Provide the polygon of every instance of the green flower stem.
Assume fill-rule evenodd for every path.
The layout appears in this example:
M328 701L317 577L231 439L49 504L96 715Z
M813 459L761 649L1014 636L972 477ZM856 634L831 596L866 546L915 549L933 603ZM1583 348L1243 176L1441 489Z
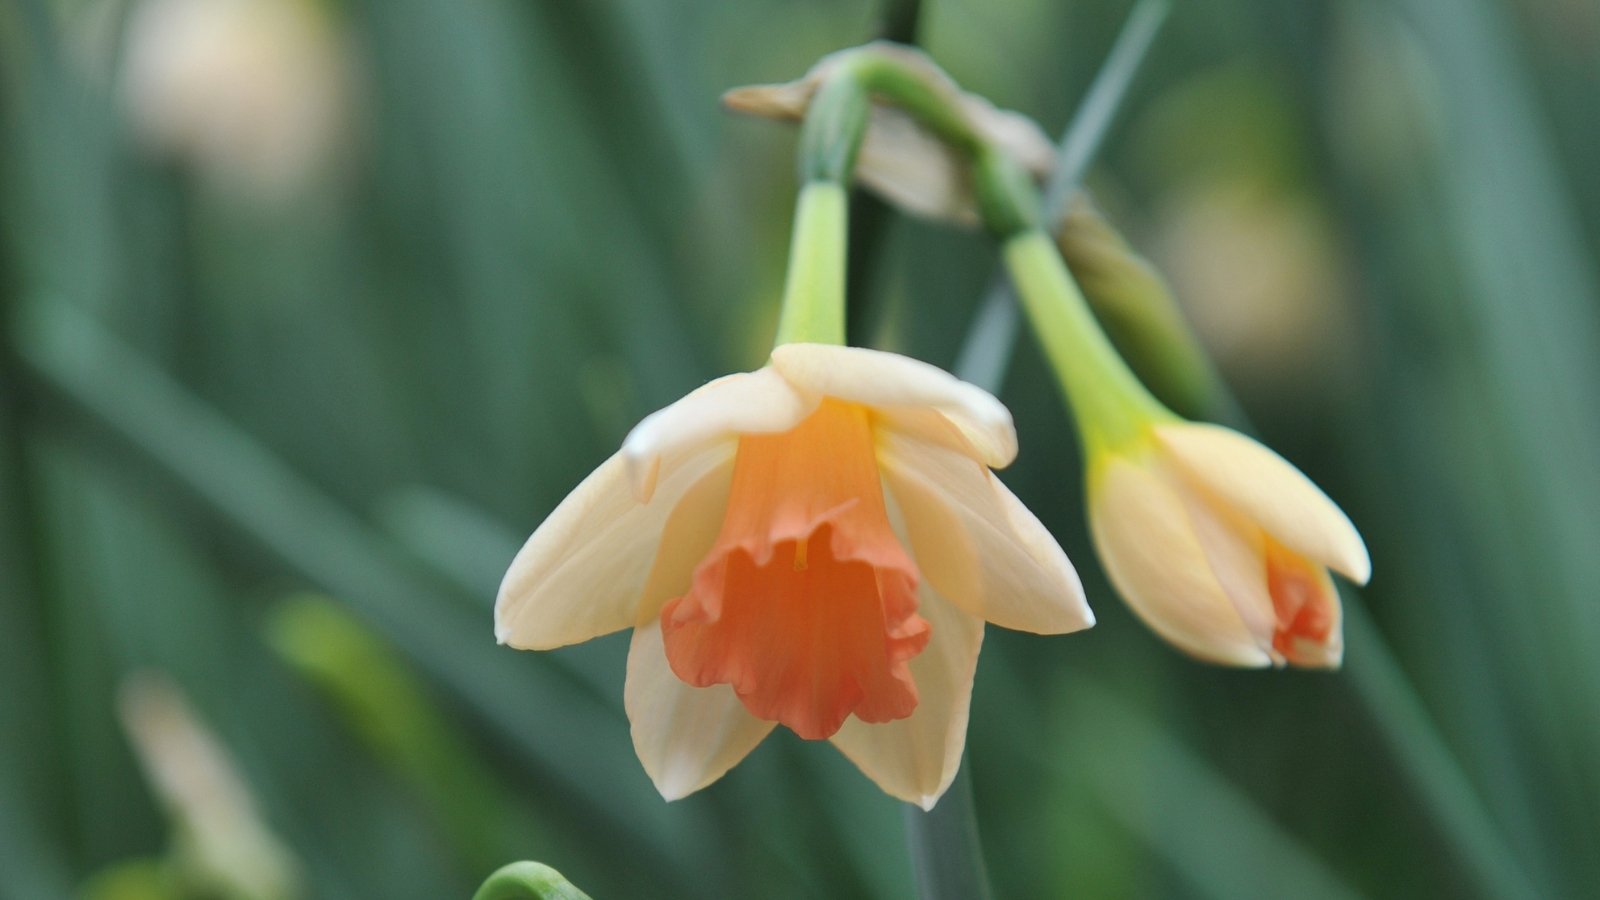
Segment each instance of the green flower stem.
M1048 234L1034 227L1008 236L1003 246L1004 262L1064 391L1072 405L1086 452L1119 446L1137 438L1151 421L1176 418L1145 389L1111 344L1093 316Z
M815 91L803 122L799 155L799 172L802 183L796 207L785 290L775 344L806 342L840 345L845 344L845 300L848 221L848 189L869 118L869 95L854 73L855 67L847 63Z
M1007 267L1073 407L1086 446L1122 444L1138 436L1151 419L1174 418L1138 380L1104 334L1044 226L1045 217L1041 195L1027 172L1015 161L974 132L961 109L954 87L913 63L912 59L881 45L869 45L854 52L819 89L807 114L802 144L802 174L841 186L848 184L865 126L868 95L879 97L905 110L973 163L973 186L986 227L1004 241ZM805 262L802 251L811 222L805 200L818 184L815 180L806 186L797 217L794 254L784 321L808 322L797 300L808 297L813 305L834 304L830 298L821 301L802 279L818 274L795 268ZM796 340L791 329L780 326L780 341ZM842 260L838 280L842 294ZM842 236L843 211L838 212Z
M802 127L799 156L799 175L803 184L826 182L842 185L849 185L869 118L869 96L865 87L855 75L856 67L847 63L817 88L807 108Z
M805 342L841 345L845 342L845 276L847 236L847 192L842 182L814 180L802 186L797 204L785 290L775 344Z
M523 861L506 865L489 876L473 896L473 900L592 900L589 895L573 885L554 869L541 863Z
M974 155L983 149L983 140L972 129L966 116L959 107L959 96L951 83L929 77L929 70L910 62L913 57L891 50L884 44L870 44L856 50L847 67L848 74L869 93L889 101L909 114L955 149L969 155Z
M1054 229L1057 248L1080 286L1094 315L1134 372L1158 399L1187 418L1225 419L1227 397L1218 372L1184 316L1168 284L1156 268L1134 250L1086 198L1075 204L1058 229Z

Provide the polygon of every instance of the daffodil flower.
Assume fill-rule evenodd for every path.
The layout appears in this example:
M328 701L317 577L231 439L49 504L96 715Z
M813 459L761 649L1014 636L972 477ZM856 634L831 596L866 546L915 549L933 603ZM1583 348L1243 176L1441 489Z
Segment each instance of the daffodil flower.
M737 763L780 723L806 739L829 739L889 794L929 808L952 781L963 750L972 683L986 620L1010 628L1049 634L1079 630L1093 623L1074 570L1050 534L990 471L1012 461L1017 445L1010 415L998 399L929 365L891 353L810 343L777 346L766 368L717 379L640 422L616 453L575 489L530 538L506 574L496 606L497 637L504 643L531 650L557 647L632 627L624 700L637 754L662 795L673 800L709 785Z
M1005 248L1008 267L1073 406L1085 449L1090 524L1094 541L1110 580L1133 609L1159 634L1194 657L1227 665L1337 667L1342 657L1341 608L1329 568L1361 584L1370 577L1370 562L1363 541L1345 514L1296 468L1257 441L1221 426L1187 422L1166 409L1138 382L1099 329L1048 236L1029 229L1009 238Z
M1091 457L1088 479L1089 511L1093 538L1109 576L1126 601L1154 630L1183 650L1206 661L1241 666L1338 667L1342 654L1341 609L1330 568L1361 584L1370 576L1370 562L1362 540L1344 513L1317 487L1279 455L1251 439L1221 426L1174 421L1151 424L1136 438L1115 449L1102 449Z

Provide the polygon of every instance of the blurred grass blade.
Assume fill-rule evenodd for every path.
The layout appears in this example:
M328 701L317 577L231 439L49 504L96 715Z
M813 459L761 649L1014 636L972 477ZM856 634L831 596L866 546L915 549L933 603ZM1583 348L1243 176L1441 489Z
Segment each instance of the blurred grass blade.
M1045 189L1045 213L1048 223L1058 224L1067 212L1068 204L1104 141L1149 50L1171 11L1171 0L1141 0L1130 13L1128 19L1063 136L1059 146L1056 167Z
M988 900L992 896L974 814L971 780L967 763L963 760L954 782L932 810L926 811L909 804L903 807L914 874L922 900Z
M1471 382L1462 386L1477 433L1486 436L1484 476L1496 486L1472 491L1482 551L1490 559L1496 588L1485 593L1493 638L1544 740L1539 764L1550 769L1554 808L1561 813L1549 839L1524 845L1525 855L1560 846L1569 870L1567 883L1545 885L1556 892L1600 882L1600 859L1589 840L1570 840L1570 835L1593 835L1600 824L1600 717L1592 714L1600 687L1600 603L1594 602L1600 578L1600 466L1595 463L1600 440L1600 281L1591 220L1587 223L1574 202L1581 196L1554 145L1551 122L1539 114L1544 96L1508 6L1481 1L1406 0L1397 12L1415 25L1417 39L1444 89L1436 93L1439 136L1432 146L1439 169L1437 215L1463 289L1453 296L1448 314L1465 321L1473 369ZM1568 158L1567 165L1593 170L1587 148ZM1492 602L1509 595L1541 599L1527 606ZM1593 65L1585 89L1594 98Z
M1394 662L1380 633L1357 611L1352 614L1352 643L1368 642L1378 663L1348 677L1357 683L1356 694L1388 738L1389 745L1421 791L1438 827L1450 836L1464 862L1477 867L1499 897L1535 897L1533 885L1506 846L1495 825L1425 713L1403 671ZM1019 314L1009 288L1004 282L991 286L959 356L955 371L960 377L992 391L998 389L1019 333ZM1095 82L1112 85L1090 95L1120 96L1165 14L1165 4L1150 2L1135 10L1116 50L1131 47L1138 51L1114 52ZM1115 104L1100 99L1092 116L1087 102L1068 129L1062 143L1062 161L1077 166L1079 175L1115 110ZM1060 203L1071 196L1072 183L1061 189L1054 180L1046 191ZM1135 24L1152 33L1128 37ZM1075 131L1096 139L1075 137ZM1145 6L1164 7L1148 12Z
M536 829L506 800L512 794L500 785L441 712L427 701L429 691L382 640L329 598L301 594L279 603L267 622L269 643L290 666L324 693L371 752L426 802L440 822L456 853L469 869L479 871L513 852L533 845Z
M1360 896L1233 785L1158 726L1105 689L1079 677L1065 689L1069 704L1080 707L1079 721L1095 723L1080 736L1088 744L1078 757L1088 761L1085 776L1108 813L1164 858L1189 881L1198 894L1224 900L1293 897L1297 900L1355 900Z
M1449 836L1461 863L1475 870L1477 880L1492 897L1531 898L1542 896L1507 845L1480 798L1433 724L1425 707L1358 597L1346 589L1341 595L1345 616L1347 659L1344 676L1386 740L1388 750L1411 779L1438 827Z
M1066 214L1068 203L1103 142L1148 51L1169 14L1171 0L1142 0L1135 6L1081 104L1062 135L1054 170L1045 189L1045 215L1053 234ZM1004 377L1020 325L1019 309L1010 284L1002 273L992 278L976 317L960 350L953 371L963 379L997 393Z
M155 464L163 476L205 505L217 520L324 589L346 599L366 618L511 741L541 770L550 773L616 834L631 834L641 855L639 864L659 869L663 878L691 864L708 873L722 870L703 831L709 823L659 805L642 809L613 787L620 773L640 773L629 746L599 737L618 733L619 710L599 709L551 657L495 652L490 624L480 604L462 599L441 603L442 585L280 461L84 315L63 304L30 305L18 328L22 357L44 384L65 396L82 414ZM547 720L563 721L562 729L546 728Z

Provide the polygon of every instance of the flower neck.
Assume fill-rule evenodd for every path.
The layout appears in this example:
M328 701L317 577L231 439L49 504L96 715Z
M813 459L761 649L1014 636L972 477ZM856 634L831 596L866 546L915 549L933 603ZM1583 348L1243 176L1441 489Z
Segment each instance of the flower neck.
M1148 433L1150 425L1178 418L1158 402L1132 373L1099 326L1050 238L1039 228L1022 229L1006 239L1003 249L1007 270L1034 325L1048 359L1074 409L1087 457L1098 451L1122 449Z
M842 183L814 180L802 186L797 203L785 289L775 344L802 343L845 344L845 267L847 224L847 193Z

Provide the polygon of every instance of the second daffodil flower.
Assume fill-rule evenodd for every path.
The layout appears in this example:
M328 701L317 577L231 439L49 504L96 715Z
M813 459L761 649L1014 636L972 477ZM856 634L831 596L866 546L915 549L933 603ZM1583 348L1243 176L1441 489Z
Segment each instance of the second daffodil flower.
M1093 453L1088 475L1089 509L1093 537L1109 577L1133 609L1162 636L1192 655L1216 663L1244 666L1338 667L1343 651L1340 602L1328 570L1332 568L1359 584L1367 582L1371 567L1363 542L1348 518L1325 494L1280 456L1248 437L1220 426L1175 421L1150 423L1142 435L1116 450Z
M984 622L1039 633L1067 633L1093 624L1076 575L1052 536L989 470L1009 464L1017 451L1011 416L994 397L927 364L886 352L793 342L776 348L767 367L715 380L641 422L615 454L573 491L529 539L506 575L495 610L498 640L524 649L554 648L632 626L624 700L638 756L663 797L677 799L716 781L780 723L806 739L829 739L890 795L929 808L950 784L960 760Z
M1108 577L1135 612L1168 641L1197 658L1226 665L1338 667L1343 651L1340 602L1328 569L1365 584L1371 567L1363 541L1345 514L1307 478L1279 455L1252 439L1224 427L1185 421L1161 405L1134 376L1097 326L1048 235L1031 228L1008 238L1005 249L1008 268L1073 406L1085 449L1090 529Z

